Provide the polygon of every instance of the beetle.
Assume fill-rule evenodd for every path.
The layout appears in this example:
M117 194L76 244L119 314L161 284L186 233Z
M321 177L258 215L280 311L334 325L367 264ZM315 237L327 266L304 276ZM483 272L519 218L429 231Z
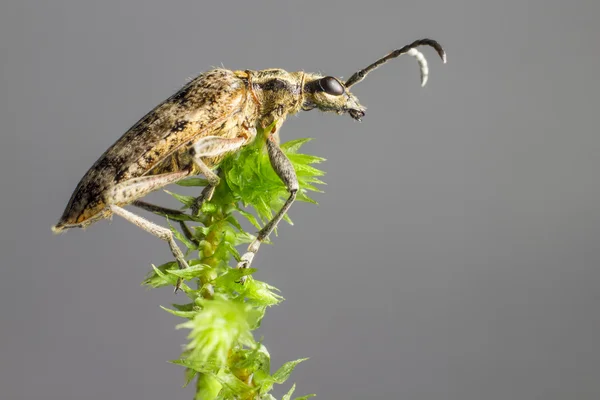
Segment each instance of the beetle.
M422 87L428 81L428 63L417 47L424 45L434 48L445 64L447 56L440 44L433 39L420 39L392 52L357 72L344 82L334 77L302 72L290 72L280 69L233 71L225 69L214 69L198 76L139 120L98 159L82 178L72 195L59 221L52 229L56 233L75 227L84 228L99 220L118 215L168 243L180 269L189 267L184 256L175 241L171 230L151 222L123 208L126 204L148 209L156 207L137 200L153 191L192 175L203 174L209 182L196 201L192 211L196 215L203 201L209 201L220 179L214 171L225 156L251 143L257 135L257 129L268 129L266 145L271 165L289 191L288 199L277 213L260 231L238 263L237 268L249 267L261 243L268 238L295 200L299 186L293 166L280 148L278 131L287 116L312 109L349 115L359 122L365 114L365 109L350 91L350 87L362 81L370 72L391 59L407 54L415 57L420 65Z

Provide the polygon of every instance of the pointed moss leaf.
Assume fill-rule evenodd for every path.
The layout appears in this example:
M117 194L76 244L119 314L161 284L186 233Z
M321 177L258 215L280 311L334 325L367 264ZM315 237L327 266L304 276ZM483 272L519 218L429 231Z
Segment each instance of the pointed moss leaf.
M197 177L190 177L176 182L177 185L187 187L191 187L195 186L200 187L204 187L208 185L208 181L205 179Z
M229 215L225 220L235 227L239 231L243 231L243 229L239 222L233 215Z
M197 309L197 306L193 303L189 303L185 304L172 304L172 307L179 311L193 311Z
M258 229L261 229L261 227L257 220L256 221L256 217L250 213L244 210L238 208L237 211L249 221L252 225Z
M317 164L325 161L327 159L320 157L304 154L289 154L288 157L293 163L308 165L311 164Z
M294 383L292 387L288 393L282 397L282 400L290 400L291 398L291 396L295 390L296 386ZM317 396L314 394L311 394L303 396L299 397L297 397L293 400L306 400L312 397L313 397Z
M288 155L291 154L296 153L302 145L314 139L312 138L300 138L298 139L294 139L280 145L281 149Z
M200 373L204 373L211 374L218 370L219 366L215 364L217 363L207 361L205 362L196 360L192 360L188 358L180 358L182 359L173 360L169 361L170 363L182 366L191 369Z
M316 396L316 394L310 394L308 395L303 396L299 397L297 397L293 400L306 400L308 399Z
M319 193L323 193L324 191L315 186L311 185L312 181L310 182L303 182L302 186L302 190L303 192L310 191Z
M214 282L215 286L228 286L234 285L234 288L239 290L241 287L240 281L244 276L248 276L256 272L256 268L229 268L226 272L219 276ZM245 282L248 283L249 281Z
M227 369L223 368L217 373L216 378L223 386L222 389L223 394L229 394L233 398L237 398L248 394L249 393L254 391L254 388L253 388L242 381Z
M318 178L314 177L308 177L308 176L302 178L302 181L308 183L313 183L321 185L327 185L327 183ZM320 190L318 191L322 192L324 191Z
M217 399L217 397L222 388L222 385L219 380L215 376L211 374L207 374L199 373L196 386L196 393L195 400L212 400Z
M169 194L184 205L186 208L190 208L194 203L195 201L195 197L182 195L165 190L165 192Z
M303 176L311 175L312 176L323 176L324 172L314 167L308 165L300 164L295 164L294 167L298 175Z
M304 358L293 361L288 362L282 365L272 376L275 383L282 384L287 380L294 369L299 363L304 361L309 358Z
M184 388L188 386L191 381L195 378L198 373L198 372L192 369L188 368L186 368L184 374L185 380L183 386Z
M222 244L224 245L224 246L235 259L238 260L240 259L240 255L234 244L227 242Z
M203 277L206 273L212 269L212 267L208 265L204 264L197 264L185 269L171 269L167 271L168 273L184 279L185 280L190 280L196 278Z
M152 266L153 270L149 272L145 279L142 283L142 285L151 287L156 288L166 286L171 286L175 284L177 279L166 272L178 268L177 263L173 261L164 264L158 267Z
M292 396L295 390L296 386L295 382L290 389L282 398L282 400L291 400L291 396Z
M250 357L252 364L250 367L255 371L262 371L268 373L270 370L270 355L266 347L262 343L258 343L256 347L251 350Z
M294 224L290 217L289 217L287 213L286 213L283 218L288 224L293 226Z
M256 239L256 236L246 232L240 232L236 234L236 237L234 243L235 246L242 244L246 244L250 243Z
M306 195L304 192L300 192L297 197L298 202L299 201L311 203L317 205L319 204L314 200Z
M161 306L160 306L162 309L176 316L184 318L189 319L193 318L197 313L197 311L182 311L174 310Z
M254 330L260 328L261 323L266 311L267 307L266 305L262 305L256 304L256 306L252 308L251 312L249 312L249 317L248 319L251 330Z
M275 287L264 282L255 280L247 280L244 285L243 296L254 303L260 305L269 306L276 305L285 299L274 291L280 291Z

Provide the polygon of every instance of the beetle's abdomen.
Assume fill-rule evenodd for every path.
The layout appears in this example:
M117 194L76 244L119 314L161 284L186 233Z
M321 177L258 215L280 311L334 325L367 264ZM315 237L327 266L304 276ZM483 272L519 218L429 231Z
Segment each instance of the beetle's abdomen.
M102 155L79 182L60 220L53 230L58 231L75 226L84 226L108 215L105 210L107 201L105 197L111 188L122 182L155 172L157 166L164 165L173 155L183 151L201 137L214 134L230 124L233 116L241 113L245 107L247 94L245 82L229 70L217 69L203 74L193 80L172 96L142 118ZM169 169L175 170L190 166L176 165Z

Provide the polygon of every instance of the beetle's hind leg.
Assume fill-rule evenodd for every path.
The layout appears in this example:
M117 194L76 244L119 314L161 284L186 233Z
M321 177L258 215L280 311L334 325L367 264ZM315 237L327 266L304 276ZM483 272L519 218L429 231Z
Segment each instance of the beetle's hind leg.
M217 136L208 136L200 139L194 144L190 150L190 154L193 158L195 163L208 181L208 185L203 190L200 196L196 198L194 205L192 207L192 215L197 216L204 201L210 201L214 193L216 187L219 185L220 179L215 172L204 163L203 158L208 157L216 157L237 150L245 144L247 139L243 136L232 138L224 138Z
M109 208L113 213L122 217L137 226L155 236L166 241L169 245L170 249L178 264L180 269L184 269L189 267L182 252L177 245L175 241L171 230L156 224L142 217L115 205L110 205ZM182 281L180 278L176 285L175 292L177 292L181 285Z
M159 175L138 177L119 183L105 194L104 200L109 211L122 217L137 226L168 243L172 253L176 260L180 269L188 268L188 264L185 260L184 255L176 244L171 230L156 224L121 207L121 205L127 205L135 202L135 200L155 190L182 179L190 174L191 170L185 170ZM181 278L177 283L175 291L179 289L182 282Z

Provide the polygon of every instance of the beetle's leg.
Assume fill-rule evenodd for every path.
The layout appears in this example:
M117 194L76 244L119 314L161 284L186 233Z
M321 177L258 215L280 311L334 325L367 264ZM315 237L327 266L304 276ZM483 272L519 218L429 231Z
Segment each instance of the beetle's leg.
M111 211L144 230L168 243L172 253L178 264L180 269L184 269L189 267L185 260L184 255L176 244L171 230L156 224L125 209L115 205L108 205ZM178 279L175 290L176 293L181 285L183 279Z
M167 208L148 203L140 200L136 200L130 204L155 214L162 216L166 218L173 218L177 221L177 217L186 215L188 215L181 211ZM185 237L190 241L198 246L198 241L193 235L189 228L183 220L178 220L182 231Z
M192 215L197 216L204 200L210 201L214 193L215 188L219 185L220 179L204 162L201 158L208 157L215 157L238 149L243 146L246 141L246 137L226 138L215 136L208 136L200 139L190 148L190 153L199 169L208 181L208 185L203 190L200 196L196 200L192 208Z
M299 186L296 173L290 161L277 144L275 138L272 134L267 141L267 149L271 164L274 170L286 186L290 194L288 198L277 214L259 231L257 237L249 246L246 253L241 257L240 261L237 265L237 268L249 268L255 255L259 248L261 243L268 238L268 237L277 226L294 201L296 197ZM246 277L244 276L240 283L244 283Z
M130 204L132 205L158 215L163 216L166 218L172 218L176 220L179 217L188 215L183 212L184 211L176 210L159 206L139 200L135 200Z
M182 179L190 174L190 169L177 172L152 176L146 176L135 178L119 183L106 194L104 200L111 212L118 215L155 236L163 240L167 241L180 269L189 268L183 254L177 245L170 229L158 225L147 220L120 207L120 205L130 204L139 198L144 196L152 191ZM179 290L182 280L178 279L175 291Z
M183 169L185 170L158 175L144 176L127 180L116 185L112 188L104 195L105 204L116 204L123 205L130 204L134 201L148 194L153 191L172 183L176 182L188 176L192 170L189 169Z

